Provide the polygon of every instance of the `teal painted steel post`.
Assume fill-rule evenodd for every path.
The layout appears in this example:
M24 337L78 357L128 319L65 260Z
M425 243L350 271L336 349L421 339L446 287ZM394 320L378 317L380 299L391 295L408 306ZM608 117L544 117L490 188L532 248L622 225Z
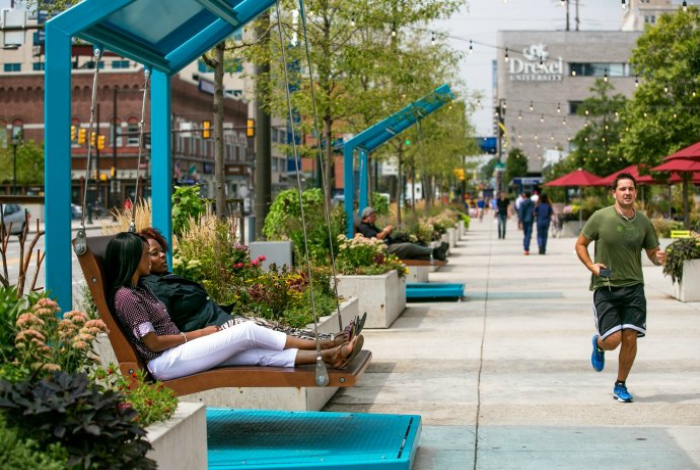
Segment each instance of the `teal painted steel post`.
M160 230L168 242L169 250L167 255L168 265L172 268L172 177L173 173L171 153L171 86L170 77L161 71L153 70L151 81L151 178L152 197L153 226Z
M46 289L58 303L63 312L72 311L71 213L71 151L70 136L71 112L71 37L48 22L46 28L45 55L45 102L44 106L45 126L44 146L45 150L45 279Z
M344 171L343 175L344 183L344 205L346 217L346 235L349 239L354 237L354 216L353 212L354 190L354 146L345 144L343 150L343 167Z
M363 148L359 148L359 200L358 213L361 213L363 209L369 205L368 200L368 182L369 178L368 169L368 151Z

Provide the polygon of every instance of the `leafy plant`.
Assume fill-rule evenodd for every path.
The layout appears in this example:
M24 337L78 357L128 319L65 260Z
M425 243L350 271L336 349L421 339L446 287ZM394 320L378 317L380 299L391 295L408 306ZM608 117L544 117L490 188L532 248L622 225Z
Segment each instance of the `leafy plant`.
M691 237L677 240L670 244L666 249L666 259L663 270L665 275L671 275L673 283L682 282L683 268L683 262L689 260L700 259L700 244L697 238Z
M291 189L282 192L276 197L265 220L263 234L270 240L292 240L297 262L300 262L305 259L305 245L298 191ZM307 190L302 193L302 201L306 223L309 254L312 261L323 264L327 263L330 256L330 247L323 195L320 189L316 188ZM344 232L345 214L341 206L332 209L330 216L332 237L335 251L337 251L337 243L334 238L339 234Z
M175 187L172 197L173 207L172 205L173 232L177 235L179 235L191 227L192 223L190 219L194 219L194 225L198 223L200 218L205 212L205 204L200 195L200 185L194 185L188 186Z
M17 318L21 312L31 307L40 299L46 297L46 293L39 293L33 292L27 295L18 298L16 287L0 288L0 361L11 361L15 356L14 338L18 331L16 324Z
M15 363L19 371L29 374L44 374L54 371L62 371L70 373L82 372L99 360L92 352L92 343L98 334L108 332L103 320L90 320L84 313L76 311L67 312L61 320L56 316L59 311L58 305L51 299L41 298L28 310L18 316L16 323L18 331L14 339L15 349Z
M400 276L404 276L407 272L406 268L400 261L398 257L387 253L386 244L381 240L375 238L369 239L359 235L351 239L346 238L344 235L338 235L339 249L336 260L338 271L343 274L352 275L370 275L383 274L392 270L397 270Z
M61 470L65 469L68 458L67 452L57 443L51 444L43 451L34 439L24 439L20 438L18 430L12 427L8 427L2 414L0 414L0 468L18 470L34 470L38 469L47 470Z
M376 211L378 215L389 215L389 202L387 198L383 195L374 191L372 194L372 206Z
M172 389L165 387L160 381L153 382L147 379L143 371L139 370L130 377L123 376L116 366L110 364L107 369L98 368L93 372L92 377L96 382L102 384L106 387L122 394L125 402L137 412L136 419L144 428L154 423L169 420L177 409L178 400Z
M97 384L91 384L86 374L71 375L63 372L56 372L40 381L27 380L13 384L4 380L0 381L0 408L4 413L9 425L18 430L20 437L36 440L42 448L58 442L69 454L67 465L86 468L135 469L155 469L155 462L145 457L147 451L151 449L150 443L144 439L146 433L136 422L137 412L130 406L122 402L122 395L112 390L102 392Z

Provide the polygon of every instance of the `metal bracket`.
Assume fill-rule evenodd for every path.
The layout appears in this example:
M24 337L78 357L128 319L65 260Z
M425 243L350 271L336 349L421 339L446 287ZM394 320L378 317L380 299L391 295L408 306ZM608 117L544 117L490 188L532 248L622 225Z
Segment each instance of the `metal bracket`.
M318 355L316 363L316 373L315 380L317 386L322 387L329 386L330 380L327 370L326 365L320 355Z
M81 228L78 232L76 236L75 241L73 245L75 254L78 256L84 255L87 251L87 243L86 239L85 230Z

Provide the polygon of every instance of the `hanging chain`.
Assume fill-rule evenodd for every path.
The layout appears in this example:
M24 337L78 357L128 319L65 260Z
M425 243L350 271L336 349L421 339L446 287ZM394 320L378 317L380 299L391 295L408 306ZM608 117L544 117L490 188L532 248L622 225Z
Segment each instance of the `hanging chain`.
M293 152L296 169L296 177L304 242L305 254L309 284L311 304L314 323L314 330L317 356L316 365L316 384L319 386L327 386L329 382L329 378L326 367L321 355L321 351L320 342L318 334L318 321L316 308L312 274L308 242L308 236L303 204L302 189L300 171L301 173L301 163L296 143L296 134L294 126L293 113L289 88L289 81L287 69L287 63L280 14L280 0L276 0L276 9L280 47L282 55L286 98L291 131Z
M334 293L339 324L339 329L343 331L343 324L338 293L338 279L334 249L334 242L332 232L330 210L329 202L325 196L326 190L329 186L326 173L321 143L322 141L318 116L312 67L307 30L306 16L304 0L299 0L300 12L304 37L305 49L309 74L309 78L314 120L314 127L318 140L318 159L320 167L322 189L324 196L324 204L329 243ZM330 146L330 141L325 144Z
M133 205L132 203L132 218L129 229L129 232L135 233L136 229L135 224L135 218L138 202L139 188L139 184L141 176L141 159L144 146L144 126L145 112L148 88L149 80L151 71L149 67L144 67L145 82L143 91L142 110L141 119L139 123L139 148L137 164L137 174L135 190L135 200ZM141 197L141 204L143 208L143 200Z
M90 118L88 130L88 147L86 163L86 173L84 190L83 195L81 221L81 230L85 231L85 220L88 188L90 179L91 164L92 142L93 129L95 117L95 112L98 88L97 85L98 81L99 67L102 51L100 48L94 48L94 62L95 70L93 80L90 109Z

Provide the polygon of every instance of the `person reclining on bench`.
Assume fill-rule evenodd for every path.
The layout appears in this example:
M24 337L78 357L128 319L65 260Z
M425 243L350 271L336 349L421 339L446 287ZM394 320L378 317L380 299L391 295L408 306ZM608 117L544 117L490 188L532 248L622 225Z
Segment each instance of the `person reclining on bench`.
M149 244L141 235L125 232L117 235L107 246L105 258L105 270L107 274L108 304L113 311L128 340L132 343L153 377L159 380L169 380L190 375L223 366L263 366L292 367L316 362L315 341L302 339L262 327L252 322L246 322L222 329L216 326L210 326L190 332L182 332L172 321L165 306L146 287L141 278L150 274ZM342 345L322 350L321 357L331 368L345 368L361 349L364 339L359 335Z
M232 306L222 306L211 300L205 288L200 284L169 272L166 257L168 246L166 240L157 229L149 227L138 232L148 241L151 266L150 275L143 277L142 281L165 306L172 320L181 332L189 332L211 326L224 328L247 321L253 321L260 326L304 339L315 339L314 331L286 327L262 318L249 318L232 314ZM319 334L322 350L340 345L348 340L353 329L359 334L363 322L353 319L344 330L335 334Z
M441 261L445 261L449 244L443 242L439 248L431 248L408 242L398 243L394 242L391 236L394 226L388 225L381 230L375 225L377 215L376 211L373 207L369 206L364 208L361 214L361 221L358 227L359 232L366 238L376 238L384 241L387 245L387 252L395 255L402 259L429 260L432 253L432 258Z

